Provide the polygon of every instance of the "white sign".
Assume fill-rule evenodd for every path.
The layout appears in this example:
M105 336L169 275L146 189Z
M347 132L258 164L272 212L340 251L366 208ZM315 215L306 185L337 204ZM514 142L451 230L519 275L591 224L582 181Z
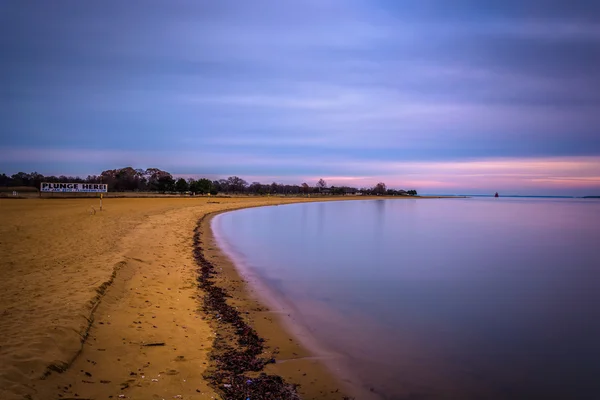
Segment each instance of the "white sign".
M41 183L41 192L73 192L96 193L107 193L107 184L76 183Z

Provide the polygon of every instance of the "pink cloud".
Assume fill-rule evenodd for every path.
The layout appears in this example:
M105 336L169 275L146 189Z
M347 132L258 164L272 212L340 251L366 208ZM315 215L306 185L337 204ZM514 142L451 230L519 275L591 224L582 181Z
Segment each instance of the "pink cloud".
M416 189L420 192L439 192L486 193L497 191L525 194L539 193L600 194L600 156L525 158L505 158L453 161L387 161L359 160L342 157L333 157L274 155L267 157L238 152L200 154L196 151L119 151L76 149L21 149L3 149L4 161L57 163L67 161L81 165L88 163L112 168L129 165L141 168L155 166L179 173L178 176L217 179L237 175L249 182L297 184L304 182L314 185L321 178L325 179L328 185L341 186L369 187L383 181L390 188ZM306 167L323 173L306 175L301 172ZM80 171L60 171L68 175L76 174ZM250 174L243 173L250 168L254 171ZM94 167L94 173L99 173L98 168Z

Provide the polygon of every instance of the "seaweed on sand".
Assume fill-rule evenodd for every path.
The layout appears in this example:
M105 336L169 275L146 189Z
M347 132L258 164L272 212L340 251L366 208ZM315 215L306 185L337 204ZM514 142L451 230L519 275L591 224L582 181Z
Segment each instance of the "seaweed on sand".
M280 376L267 374L263 372L256 376L267 364L275 362L274 353L265 356L264 339L258 336L257 332L245 322L239 311L227 303L226 299L231 296L222 288L215 285L216 271L214 265L204 256L200 231L205 216L199 220L194 235L194 256L199 268L198 286L205 292L202 307L204 312L213 318L217 333L211 355L211 366L205 377L222 395L226 400L266 399L295 400L300 398L296 390L297 385L285 382Z

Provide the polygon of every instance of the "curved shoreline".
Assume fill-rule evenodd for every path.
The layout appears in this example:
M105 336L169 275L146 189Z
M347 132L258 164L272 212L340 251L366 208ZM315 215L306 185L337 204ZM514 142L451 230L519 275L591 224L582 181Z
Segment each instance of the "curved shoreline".
M358 399L376 400L381 397L368 388L348 367L347 355L339 352L327 346L316 338L312 331L312 327L305 321L296 305L285 294L273 288L250 266L246 265L243 256L236 253L232 243L227 240L218 229L218 218L226 213L238 210L213 213L208 217L213 240L244 282L251 298L264 305L270 310L279 325L275 330L281 330L291 337L297 339L300 346L308 353L310 358L321 363L340 387L342 391ZM266 332L264 335L268 340L272 332ZM293 356L292 361L298 358ZM287 363L290 360L282 360Z
M216 291L216 299L209 296L204 299L206 315L214 314L207 318L217 333L213 348L213 368L223 365L223 354L234 339L231 327L243 327L235 339L243 343L243 337L257 335L255 339L265 344L260 354L265 356L255 358L262 372L268 374L260 380L253 379L252 384L277 381L277 387L283 391L279 398L286 399L295 399L288 388L297 386L297 392L302 398L317 399L347 399L345 384L329 371L327 367L291 333L286 328L281 313L265 306L263 299L251 292L254 288L237 268L234 262L219 246L211 226L211 222L215 216L232 210L225 210L208 214L200 219L195 235L196 259L201 269L199 285L206 292ZM225 394L224 398L236 398L230 389L245 390L237 381L245 382L249 371L236 371L240 377L233 377L225 366L225 375L234 382L218 389ZM236 314L243 314L244 322L240 323L235 316L225 317L221 314L217 317L214 312L220 305L220 290L225 292L231 309ZM249 346L245 343L237 346L236 353L229 353L224 357L239 357L239 351L248 352ZM217 371L209 373L209 378L214 386L223 375ZM284 378L280 382L275 377Z

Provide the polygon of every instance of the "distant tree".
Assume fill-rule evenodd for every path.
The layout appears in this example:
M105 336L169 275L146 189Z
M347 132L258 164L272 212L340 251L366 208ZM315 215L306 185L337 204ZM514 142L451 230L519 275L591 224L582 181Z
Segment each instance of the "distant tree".
M210 194L213 194L213 190L214 191L218 193L223 191L223 189L219 180L214 180L216 181L212 181Z
M231 191L235 193L240 193L244 192L248 184L246 181L236 176L232 176L227 179L227 184L229 191Z
M30 185L39 189L43 180L44 180L44 176L43 175L36 172L32 172L30 175Z
M86 183L101 183L101 177L96 175L88 175L86 179L85 178ZM46 178L45 178L43 179L48 179Z
M317 182L317 187L320 193L323 189L327 188L326 187L326 181L322 179L319 179L318 184Z
M378 195L382 195L386 194L386 186L383 182L379 182L373 189L372 191L373 193Z
M298 194L302 191L301 190L300 186L296 185L280 185L281 191L284 194Z
M331 186L331 194L336 195L344 195L345 193L345 191L343 187L339 187Z
M0 174L0 186L11 186L12 181L13 180L9 177L4 173Z
M263 194L267 193L278 194L307 194L313 191L325 192L337 195L351 194L358 192L366 195L373 194L408 195L417 196L417 190L406 190L386 189L385 183L381 182L371 188L364 188L358 189L344 186L327 188L327 184L324 179L319 179L316 187L312 188L305 182L300 185L281 184L274 182L270 184L263 184L254 181L250 186L244 179L235 176L214 181L204 178L198 180L190 179L186 180L182 178L175 180L170 173L157 168L137 169L130 167L121 168L103 171L100 175L88 175L85 179L77 176L45 176L36 172L29 173L19 172L9 177L4 173L0 173L0 186L30 186L39 187L41 182L58 182L101 183L109 184L109 191L134 191L183 192L190 191L200 194L226 192Z
M259 194L264 194L264 191L263 186L261 183L257 182L253 182L248 186L248 190L250 193Z
M197 186L197 181L192 178L188 178L187 182L189 191L194 193L198 193Z
M344 194L351 195L353 195L357 193L358 191L358 189L353 187L343 186Z
M175 188L173 188L174 181L171 174L165 171L163 171L157 168L149 168L144 171L144 176L147 180L147 188L152 191L159 191L163 192L167 191L171 191Z
M164 192L162 193L174 191L175 187L175 181L171 175L171 174L167 173L162 175L158 178L158 179L156 183L156 187L159 192Z
M228 180L224 179L220 179L218 182L219 186L219 192L229 192L230 190Z
M12 186L27 186L29 183L30 178L29 174L28 174L24 172L19 172L15 174L14 173L11 177L12 181Z
M310 189L309 185L305 182L303 184L302 182L301 189L302 193L306 194L310 193Z
M212 195L213 190L215 191L214 195L218 193L218 190L214 189L213 189L213 182L212 183L209 179L203 178L196 182L196 190L198 193L205 194L211 193Z
M92 183L101 182L107 184L110 191L133 191L146 190L148 189L147 184L148 180L147 176L156 181L160 174L169 174L165 172L155 169L150 169L146 171L129 167L103 171L99 177L95 176L90 176L84 181Z
M182 193L187 192L189 189L189 185L187 181L183 178L180 178L176 181L175 186L175 191Z
M280 192L280 185L275 182L274 182L270 185L269 190L269 192L273 194L276 194Z

